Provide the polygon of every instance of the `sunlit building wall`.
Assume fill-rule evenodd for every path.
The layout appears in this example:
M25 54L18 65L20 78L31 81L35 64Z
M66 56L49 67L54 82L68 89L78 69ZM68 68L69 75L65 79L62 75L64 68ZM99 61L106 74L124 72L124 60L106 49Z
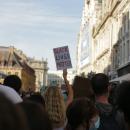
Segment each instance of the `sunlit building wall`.
M92 65L93 61L93 37L92 39L93 28L98 19L98 17L100 17L101 4L100 1L96 0L85 0L84 2L84 6L82 16L80 30L78 37L77 52L77 74L81 74L84 73L86 74L93 70L93 63Z
M117 77L121 79L130 79L130 64L130 13L130 1L128 0L94 0L96 1L85 0L85 4L83 12L82 22L81 23L80 32L78 37L77 54L77 73L79 74L83 72L86 73L91 70L98 73L101 72L108 74L109 77L112 81L112 79L116 79ZM86 25L84 21L86 21L86 23L90 22L92 24L88 26L92 32L89 32L89 38L91 42L87 42L89 43L88 48L91 47L90 51L89 52L89 56L91 57L88 63L87 62L84 68L80 67L82 54L81 47L82 42L84 34L84 29L85 25ZM90 11L92 15L89 15L89 11ZM91 5L94 10L91 10ZM86 39L88 38L85 35ZM90 6L85 6L88 5Z

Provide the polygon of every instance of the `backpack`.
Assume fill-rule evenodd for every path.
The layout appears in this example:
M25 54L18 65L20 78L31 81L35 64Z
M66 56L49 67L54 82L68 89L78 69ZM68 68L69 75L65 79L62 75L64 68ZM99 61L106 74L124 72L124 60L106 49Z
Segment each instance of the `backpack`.
M100 125L98 129L99 130L120 130L120 127L118 123L115 118L116 115L115 112L112 112L112 113L108 115L109 114L103 113L98 115L100 115Z
M108 113L109 112L100 112L100 109L99 111L100 121L100 125L98 129L96 130L123 130L125 129L121 129L123 128L122 125L123 122L121 122L118 120L116 119L119 118L120 120L120 115L118 115L116 110L114 109L112 109L112 111Z

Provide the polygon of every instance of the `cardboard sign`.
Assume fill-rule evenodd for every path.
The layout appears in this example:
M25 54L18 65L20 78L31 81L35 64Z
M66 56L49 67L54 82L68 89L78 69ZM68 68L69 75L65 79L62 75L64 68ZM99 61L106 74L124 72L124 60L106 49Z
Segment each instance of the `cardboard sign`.
M54 48L53 50L55 58L57 69L57 70L61 70L69 68L73 68L72 67L69 51L68 46L63 46L65 47Z

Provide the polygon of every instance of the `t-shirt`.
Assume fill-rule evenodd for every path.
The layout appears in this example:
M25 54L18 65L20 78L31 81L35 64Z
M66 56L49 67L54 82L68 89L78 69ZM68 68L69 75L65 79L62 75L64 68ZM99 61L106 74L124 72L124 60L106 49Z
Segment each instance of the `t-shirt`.
M11 102L15 104L18 103L22 102L23 100L22 99L15 90L7 86L1 85L0 86L0 93L4 94Z

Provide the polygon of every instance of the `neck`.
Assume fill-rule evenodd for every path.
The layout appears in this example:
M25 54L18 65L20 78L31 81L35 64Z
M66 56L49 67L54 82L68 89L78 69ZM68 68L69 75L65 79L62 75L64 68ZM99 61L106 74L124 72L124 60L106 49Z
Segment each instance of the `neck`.
M100 103L109 104L108 99L108 95L106 94L107 95L96 96L96 101Z

